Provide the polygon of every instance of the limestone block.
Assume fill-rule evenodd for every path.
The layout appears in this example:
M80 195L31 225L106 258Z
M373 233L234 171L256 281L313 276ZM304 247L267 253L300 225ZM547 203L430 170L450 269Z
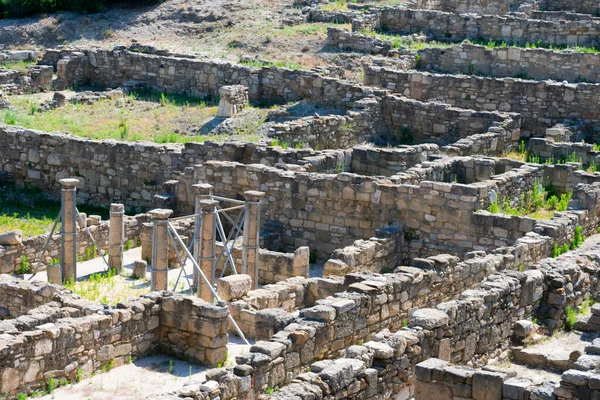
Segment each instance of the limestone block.
M142 261L136 260L135 262L134 260L133 276L134 276L140 279L146 279L147 263L146 261Z
M224 300L229 301L239 299L246 295L252 288L252 279L249 275L243 274L239 274L237 275L233 275L218 279L218 287L217 287L219 296Z
M0 245L22 245L22 239L21 241L22 232L18 230L14 230L16 231L7 232L2 234L0 234Z
M220 99L217 114L218 117L229 118L240 112L248 103L248 88L241 85L233 85L229 86L224 86L219 89L219 93Z

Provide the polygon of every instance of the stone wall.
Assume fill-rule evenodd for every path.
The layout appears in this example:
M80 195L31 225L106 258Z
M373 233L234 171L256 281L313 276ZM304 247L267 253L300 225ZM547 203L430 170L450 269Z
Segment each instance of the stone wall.
M250 352L237 357L238 366L210 374L207 378L218 382L218 393L222 399L250 399L270 387L287 386L273 394L273 398L319 399L329 395L341 397L355 394L367 399L400 397L407 398L414 393L412 387L416 379L422 383L432 382L432 376L426 372L440 365L446 367L447 362L484 364L488 357L505 356L516 320L538 314L555 321L552 328L560 328L566 307L580 304L588 293L595 299L599 294L598 261L592 256L593 248L554 260L548 259L524 272L508 271L497 273L502 268L516 269L515 255L507 251L493 255L481 256L473 253L469 259L458 264L449 257L430 257L431 265L423 261L420 268L399 267L394 274L349 274L345 276L346 291L318 301L316 306L300 310L300 316L272 336L269 342L257 342ZM481 391L480 382L472 383L472 387L457 385L442 390L446 395L452 389L455 396L474 398L473 391ZM445 375L457 384L466 383L471 370L452 368ZM499 385L494 374L478 374L489 384L488 393ZM460 281L465 277L472 277L476 270L481 275L472 281ZM581 387L580 383L573 385L571 380L565 382L565 388ZM432 360L420 366L414 365L433 357L444 360ZM518 248L533 246L532 242L523 242ZM422 308L429 302L436 305L435 309ZM429 277L435 277L431 284L423 283ZM306 373L306 364L311 365L311 373ZM328 361L339 356L346 358ZM400 295L398 307L395 298Z
M403 237L398 227L391 227L386 229L381 229L377 231L378 236L365 240L357 240L350 246L335 250L330 259L326 261L324 265L323 276L343 276L348 273L353 272L367 271L379 273L390 272L400 263L401 247L403 244Z
M298 119L286 123L276 124L270 127L269 136L276 138L285 143L293 146L307 144L314 149L344 149L363 142L372 140L383 127L382 113L380 102L374 98L365 98L354 103L354 107L343 115L312 116Z
M570 2L563 0L544 0L542 7L544 10L551 11L569 11L577 13L587 14L591 14L597 17L600 11L600 6L596 1L592 0L583 0L576 2Z
M60 286L54 285L48 285L38 281L28 282L17 280L5 274L0 274L0 304L3 304L0 308L0 319L13 319L47 303L51 302L56 294L60 291Z
M187 182L202 182L214 184L216 193L232 198L240 196L247 190L261 190L267 193L262 210L261 221L277 221L283 225L282 242L285 246L298 247L307 245L316 250L318 258L325 259L336 249L352 244L354 240L367 238L375 235L375 230L386 226L391 222L402 222L404 229L414 232L409 251L421 254L431 250L435 254L466 246L465 238L456 239L455 230L468 231L470 215L476 209L481 208L480 200L487 196L487 188L456 185L440 188L437 183L425 182L419 186L407 185L390 185L388 181L346 173L331 175L304 173L296 174L260 165L245 165L234 163L213 161L186 173L183 179ZM189 210L192 204L181 201L178 207ZM415 195L425 200L418 202L411 201ZM440 219L433 215L440 209ZM180 201L189 196L181 196ZM427 196L435 191L435 195Z
M413 71L394 70L367 65L365 69L365 84L379 86L421 101L440 101L462 109L498 110L504 112L520 112L522 119L522 131L524 135L532 134L540 136L544 135L548 123L555 124L570 118L588 121L596 121L600 117L593 107L600 99L600 85L580 83L576 85L552 82L541 82L509 78L486 78L436 74Z
M523 1L505 0L498 1L482 0L453 0L449 1L435 0L419 0L412 4L411 3L411 8L417 9L436 10L453 13L465 13L485 15L503 15L508 13L518 6Z
M52 198L58 199L60 191L59 179L76 176L80 181L77 193L77 202L107 206L113 202L121 202L129 209L140 209L157 205L153 196L164 193L163 183L177 178L182 170L210 159L229 160L247 163L262 163L273 166L279 163L298 164L313 170L319 166L312 157L321 154L310 149L285 149L250 143L245 144L237 142L223 143L214 142L160 145L148 142L120 142L113 140L89 140L62 133L50 133L15 127L0 127L0 142L5 144L0 150L0 171L6 172L9 178L43 189Z
M208 303L199 298L190 296L175 296L165 295L160 304L160 350L180 358L208 365L214 367L225 361L227 354L229 319L229 312L224 303L220 302L213 304Z
M346 30L333 27L328 27L327 32L327 40L326 44L343 50L351 50L386 56L392 56L398 51L394 51L394 45L393 41L380 39L371 35L363 34L355 32L350 32Z
M15 94L34 93L47 90L50 88L53 77L53 71L51 67L45 66L29 66L26 71L5 70L0 68L0 90L8 94Z
M371 25L384 31L404 34L422 32L431 39L443 41L459 42L465 39L478 39L502 41L512 44L523 45L540 41L551 45L590 46L595 44L600 30L600 21L593 20L549 21L521 18L510 16L459 14L428 10L412 10L399 7L384 7L372 14L375 21L368 21ZM353 24L353 30L360 30L364 25Z
M514 377L500 370L493 371L476 369L469 367L452 365L445 361L433 358L416 365L415 400L422 400L434 398L452 398L456 396L466 399L504 398L518 400L524 400L528 398L546 398L548 391L551 395L554 388L551 382L547 388L542 385L534 385L529 379L521 377Z
M355 240L373 237L377 229L398 223L407 239L402 249L404 258L410 259L440 253L462 254L473 249L488 251L495 249L495 235L482 234L473 211L488 209L492 190L501 198L508 195L514 202L543 180L546 167L523 164L499 163L500 175L492 175L491 169L483 175L476 175L474 163L472 167L474 181L455 182L449 178L447 182L440 181L435 168L426 169L422 172L428 175L413 174L417 168L393 175L387 179L346 173L332 175L309 173L294 173L260 165L244 165L237 163L211 161L186 172L182 178L181 192L193 182L203 182L215 185L215 192L231 198L238 198L247 190L261 190L267 193L263 203L261 220L278 222L283 227L281 237L283 246L296 247L307 246L317 251L317 257L325 261L335 249L352 245ZM177 198L180 210L191 210L192 205L185 195ZM582 208L591 214L595 214L597 205L590 203ZM570 175L562 173L553 177L568 180ZM574 198L587 198L587 188ZM487 180L476 182L476 176ZM420 202L412 201L416 195ZM462 173L469 176L466 169Z
M501 47L489 49L484 46L465 44L446 48L431 48L419 50L420 60L419 69L424 69L434 72L457 74L481 75L493 77L518 77L528 79L543 80L550 79L558 81L599 83L598 74L600 70L600 55L591 53L555 51L543 49L531 49L516 47Z
M21 245L0 245L0 273L14 273L20 269L22 257L25 256L30 266L31 271L35 271L45 245L49 235L47 234L23 238ZM143 222L149 219L149 215L141 214L135 217L125 216L124 223L125 228L124 235L125 241L131 240L138 243L140 236L140 227ZM88 233L78 225L77 228L77 252L78 258L82 259L87 256L99 257L98 253L93 253L95 246ZM98 223L89 224L88 227L100 249L107 251L109 246L109 221L98 221ZM55 260L60 258L61 238L59 234L54 234L50 241L44 258L40 266L40 270L43 270Z
M387 148L373 147L366 145L352 148L350 164L350 171L357 174L375 176L375 175L390 176L406 170L428 160L430 156L439 155L439 149L437 145L433 144L422 144L424 145L404 146L400 146L392 148Z
M520 134L520 116L513 113L502 113L491 111L473 111L474 107L457 108L437 102L432 97L433 102L422 102L426 95L422 97L410 92L407 96L407 92L388 84L388 88L408 97L389 95L383 98L383 115L389 137L401 142L407 136L416 143L434 143L442 145L450 144L476 134L482 134L489 130L497 131L491 128L497 128L505 134L501 140L505 147L496 146L496 151L501 152L511 147ZM364 80L367 82L367 75Z
M11 395L46 388L48 377L73 380L79 373L84 377L108 367L115 367L125 364L130 358L144 355L159 347L170 353L214 366L225 360L228 323L228 311L224 304L209 304L199 299L175 295L164 292L156 292L120 304L117 309L79 299L58 286L34 284L17 279L3 276L0 290L12 293L14 287L18 287L21 295L33 297L26 308L24 301L19 305L18 313L36 304L48 303L48 307L30 310L29 320L36 323L25 324L19 319L7 319L2 322L2 332L11 332L0 339L4 357L0 361L0 392ZM198 340L189 343L186 338L190 335ZM44 301L38 301L41 295Z
M584 166L588 166L593 162L599 163L600 159L600 152L594 150L594 145L580 142L555 142L551 139L541 138L531 138L528 143L528 150L535 155L540 157L540 161L554 160L555 163L564 162L568 159L570 160L574 158L577 162L581 162Z

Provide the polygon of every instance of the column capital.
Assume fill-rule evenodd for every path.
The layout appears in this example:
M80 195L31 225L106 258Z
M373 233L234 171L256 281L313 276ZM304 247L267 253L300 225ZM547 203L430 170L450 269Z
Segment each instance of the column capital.
M172 210L168 209L154 209L150 211L149 212L153 219L160 220L165 220L169 218L169 217L173 212Z
M79 184L79 180L74 178L67 178L63 179L60 179L59 182L62 186L63 188L68 189L72 188L76 188L77 184Z
M110 212L119 213L120 213L124 212L124 205L122 204L116 203L112 203L110 206Z
M201 200L199 203L200 207L202 211L214 211L214 209L218 206L219 202L215 200Z
M204 183L198 183L200 184L195 184L191 187L195 188L196 194L205 195L211 195L213 192L214 186L210 184Z
M256 191L250 190L252 191L246 191L244 192L244 196L248 202L258 202L264 197L266 193L261 191Z

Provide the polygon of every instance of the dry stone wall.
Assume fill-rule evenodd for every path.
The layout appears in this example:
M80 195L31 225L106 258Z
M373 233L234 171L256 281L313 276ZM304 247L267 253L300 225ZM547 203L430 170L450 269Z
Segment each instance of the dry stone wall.
M226 371L219 371L207 377L219 382L220 397L224 398L248 399L269 387L292 383L273 395L272 398L295 398L304 399L325 398L330 395L343 396L353 393L365 398L388 398L398 395L406 397L413 393L410 387L417 379L423 382L432 381L425 372L435 364L447 364L436 359L417 367L417 363L434 357L453 362L475 361L499 353L508 346L513 324L524 315L531 315L537 310L538 300L544 301L544 293L563 271L541 268L523 272L509 272L491 275L477 289L464 291L460 299L440 304L434 309L418 309L413 312L407 327L389 332L383 324L371 331L372 340L360 346L350 346L357 341L343 342L345 327L350 322L345 315L354 315L353 324L361 320L362 306L356 310L358 300L366 296L377 304L383 314L387 309L381 293L398 293L396 289L389 292L384 288L389 284L397 285L402 273L408 274L413 272L402 268L394 274L355 283L350 286L348 291L320 301L317 306L302 310L300 318L272 337L270 342L257 342L248 353L237 358L238 366ZM344 358L333 361L326 360L314 363L308 359L317 349L305 354L306 346L312 349L312 340L319 343L320 353L314 359L335 357L335 353L323 354L325 348L339 349ZM585 280L574 276L568 281L577 282L577 291L585 291ZM310 373L304 373L305 362L312 364ZM459 374L454 382L459 383L467 376ZM591 285L598 286L597 278L592 278ZM464 396L469 397L467 387L463 385ZM373 314L367 320L377 321ZM582 272L582 267L570 266ZM396 312L390 307L391 316ZM368 329L376 326L367 324ZM493 378L492 374L483 378ZM460 369L451 372L459 373Z
M363 18L364 22L353 21L353 30L357 31L374 27L386 31L401 34L423 32L431 39L443 41L459 42L465 39L477 39L482 38L486 40L504 41L511 44L523 45L540 41L549 45L592 46L596 44L600 28L600 21L595 20L549 21L506 16L463 14L459 14L429 10L412 10L399 7L384 7Z
M28 310L28 318L5 319L0 326L1 333L0 344L4 355L0 363L0 392L10 395L45 388L49 377L57 379L74 379L79 373L85 378L109 365L116 367L125 364L130 357L142 356L159 347L164 351L214 366L225 361L229 312L223 303L210 304L196 298L179 296L164 292L156 292L119 304L114 308L81 300L59 286L31 283L2 275L0 287L3 296L14 295L15 289L20 293L13 301L8 303L11 314Z
M543 181L545 167L520 164L486 180L468 184L438 181L434 167L423 170L424 175L413 176L411 169L386 179L374 178L347 173L332 175L284 171L260 165L244 165L237 163L212 161L187 171L180 186L184 188L198 181L213 184L216 192L232 198L242 196L245 190L261 190L269 193L264 199L262 221L275 221L282 225L282 245L293 247L308 246L316 251L319 259L326 259L335 249L351 245L356 240L374 236L377 229L386 227L393 223L399 223L406 237L402 257L412 258L444 253L461 255L471 249L492 251L498 244L495 234L485 234L478 228L474 211L488 208L493 191L500 198L507 196L514 201ZM477 173L473 162L471 179L486 178L491 175L489 165ZM575 199L587 199L595 191L595 187L581 187ZM191 210L192 205L184 195L178 199L178 207L183 210ZM581 209L595 215L597 205L590 200ZM501 243L511 245L505 236ZM569 174L562 174L563 179L569 179ZM415 196L422 200L413 202ZM593 219L589 224L592 232Z
M33 93L48 90L51 85L53 77L53 71L51 67L47 66L30 66L25 72L0 69L0 90L9 94L16 94Z
M528 79L543 80L549 79L559 81L599 83L598 74L600 70L600 55L592 53L570 52L555 51L543 49L531 49L516 47L503 47L488 49L483 46L467 44L445 48L428 48L419 51L420 61L420 68L436 72L454 74L482 75L492 77L520 77Z
M504 112L519 112L522 119L522 134L544 135L548 123L555 124L570 118L587 121L596 121L599 117L595 106L600 100L600 86L596 84L568 84L542 81L541 82L509 78L489 78L435 74L413 71L401 71L371 66L365 68L365 84L381 86L408 97L423 101L440 101L463 109L496 110Z
M596 17L599 15L600 9L600 5L596 1L592 0L584 0L576 2L570 2L563 0L544 0L542 8L548 11L570 11L575 13L590 14Z
M418 9L435 10L453 13L466 13L484 15L504 15L511 11L519 5L522 1L504 0L499 1L481 0L453 0L449 1L433 0L419 0L415 3L411 4L411 8Z

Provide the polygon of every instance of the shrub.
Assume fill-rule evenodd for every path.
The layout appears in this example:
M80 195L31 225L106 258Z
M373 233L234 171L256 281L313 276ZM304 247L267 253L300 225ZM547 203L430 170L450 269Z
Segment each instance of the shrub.
M25 274L29 273L31 269L30 264L28 261L27 256L23 255L20 260L20 268L16 271L18 275L19 274Z
M566 313L565 328L567 331L571 331L574 327L577 320L576 316L576 312L575 309L570 306L566 308Z

